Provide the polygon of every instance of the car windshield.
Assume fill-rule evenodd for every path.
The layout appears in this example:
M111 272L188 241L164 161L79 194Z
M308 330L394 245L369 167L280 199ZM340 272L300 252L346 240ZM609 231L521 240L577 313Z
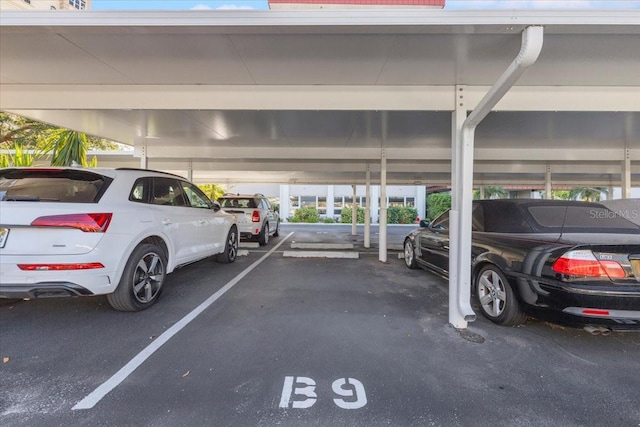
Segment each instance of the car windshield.
M78 203L93 203L98 201L100 196L111 182L110 178L94 173L82 170L60 169L5 169L0 171L0 198L4 201L48 201Z

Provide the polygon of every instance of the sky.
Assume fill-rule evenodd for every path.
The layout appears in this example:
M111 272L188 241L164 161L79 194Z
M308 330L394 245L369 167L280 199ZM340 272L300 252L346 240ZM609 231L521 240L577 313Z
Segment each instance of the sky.
M446 9L451 10L474 9L494 10L499 9L525 9L550 10L567 9L594 10L601 9L628 10L635 9L640 10L640 0L446 0ZM268 0L92 0L92 10L172 10L245 9L264 10L268 9Z

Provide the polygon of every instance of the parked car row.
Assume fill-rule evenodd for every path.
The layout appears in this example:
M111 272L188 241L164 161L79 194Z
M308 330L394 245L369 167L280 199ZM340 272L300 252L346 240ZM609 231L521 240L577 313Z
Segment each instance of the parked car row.
M472 294L479 311L492 322L504 325L517 325L523 322L527 315L573 326L597 325L612 329L640 328L640 226L598 203L550 200L483 200L474 202L472 216ZM407 267L412 269L420 267L446 277L449 272L449 212L445 212L429 224L410 233L404 241L404 259Z
M270 237L279 235L280 219L267 198L262 195L227 194L212 202L198 187L177 175L141 169L86 169L71 167L0 169L0 298L34 298L64 296L105 295L115 309L125 311L143 310L155 303L161 294L167 275L182 266L213 256L221 263L231 263L237 258L239 239L257 240L261 246L268 244ZM603 325L611 329L640 328L640 225L624 218L633 208L610 210L602 204L551 200L483 200L474 202L472 216L472 293L477 309L492 322L504 325L518 325L531 316L571 325ZM412 269L420 267L445 277L449 275L449 212L445 212L432 222L410 233L404 240L405 265Z

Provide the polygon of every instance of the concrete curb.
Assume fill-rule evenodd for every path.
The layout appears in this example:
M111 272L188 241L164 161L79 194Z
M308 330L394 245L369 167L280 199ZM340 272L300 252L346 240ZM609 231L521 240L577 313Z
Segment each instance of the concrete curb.
M359 252L348 252L326 251L283 251L283 257L308 258L334 258L355 259L359 259Z
M309 243L291 242L291 249L333 249L350 250L354 249L354 245L350 243Z

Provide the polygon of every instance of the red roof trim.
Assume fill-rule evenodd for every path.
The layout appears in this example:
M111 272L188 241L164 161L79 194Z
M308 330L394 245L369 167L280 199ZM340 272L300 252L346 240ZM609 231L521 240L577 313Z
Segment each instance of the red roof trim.
M367 5L378 6L422 6L445 7L445 0L269 0L269 4L315 4L356 5L363 6Z

